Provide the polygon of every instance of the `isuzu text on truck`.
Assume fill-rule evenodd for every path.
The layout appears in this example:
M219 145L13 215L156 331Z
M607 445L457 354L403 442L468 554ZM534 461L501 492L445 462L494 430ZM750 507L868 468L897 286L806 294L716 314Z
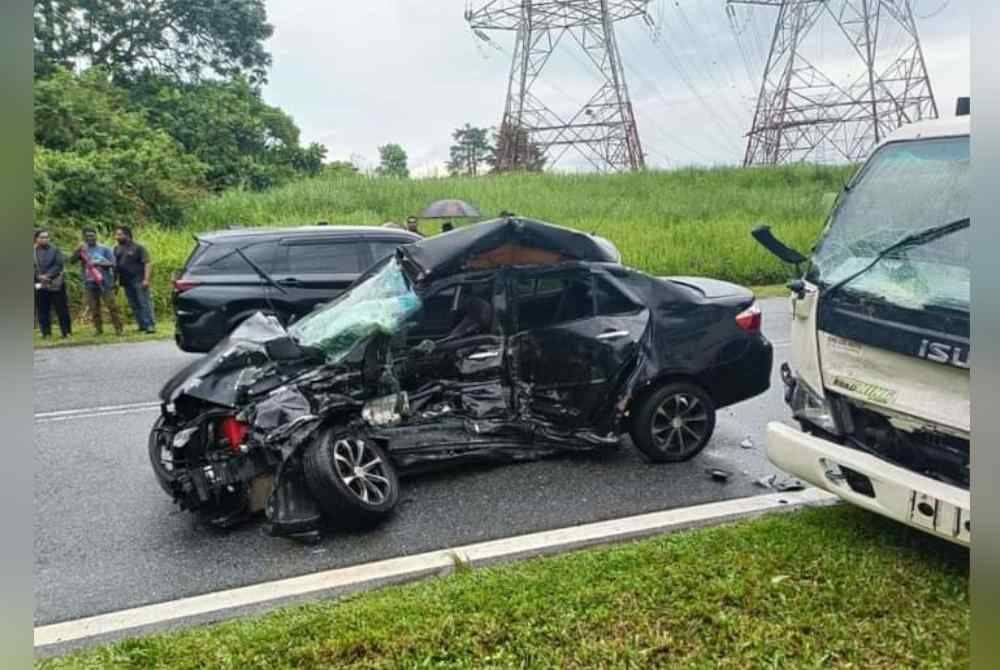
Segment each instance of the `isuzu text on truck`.
M766 226L754 230L754 238L784 261L806 267L804 274L788 286L792 290L791 361L781 366L786 398L800 429L775 421L767 427L767 455L775 465L849 502L967 546L970 541L970 402L969 143L969 117L963 114L952 118L921 122L901 127L881 142L839 196L823 232L808 259L775 239Z

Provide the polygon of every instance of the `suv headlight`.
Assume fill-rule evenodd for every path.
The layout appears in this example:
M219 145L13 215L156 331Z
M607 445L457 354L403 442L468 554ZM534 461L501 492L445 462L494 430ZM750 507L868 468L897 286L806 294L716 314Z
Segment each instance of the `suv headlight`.
M839 435L840 431L834 418L832 409L826 399L822 397L797 376L782 370L784 383L789 387L786 393L786 399L792 411L794 418L807 422L831 434Z

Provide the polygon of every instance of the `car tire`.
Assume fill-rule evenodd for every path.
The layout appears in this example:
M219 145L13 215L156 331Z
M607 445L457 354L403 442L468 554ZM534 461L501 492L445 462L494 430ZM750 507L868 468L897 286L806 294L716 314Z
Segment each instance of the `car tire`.
M169 495L173 496L171 484L173 480L173 476L169 470L165 467L162 461L161 436L160 431L164 424L164 419L162 415L156 419L151 429L148 440L148 454L154 475L160 487Z
M686 382L667 383L651 393L641 401L633 417L631 436L636 447L654 462L677 462L689 460L699 453L709 441L714 430L716 418L715 405L710 396L699 386Z
M327 521L342 528L364 528L373 526L390 515L399 499L399 484L397 474L384 449L372 440L348 433L329 430L321 433L305 452L303 466L307 486ZM358 467L364 470L363 474L359 474Z

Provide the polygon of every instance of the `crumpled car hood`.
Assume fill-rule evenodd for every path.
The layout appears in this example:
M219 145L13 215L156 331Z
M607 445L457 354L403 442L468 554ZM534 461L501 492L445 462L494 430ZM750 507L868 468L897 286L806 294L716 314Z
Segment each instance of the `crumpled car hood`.
M307 354L292 341L276 318L258 312L244 321L209 352L199 359L177 372L160 390L160 399L165 403L174 403L182 394L232 408L237 405L241 389L250 385L261 371L276 359L287 358L303 360Z

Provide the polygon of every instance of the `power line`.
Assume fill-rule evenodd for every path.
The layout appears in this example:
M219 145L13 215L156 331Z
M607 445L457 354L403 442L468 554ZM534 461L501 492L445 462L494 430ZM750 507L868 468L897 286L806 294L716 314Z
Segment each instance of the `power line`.
M598 170L634 170L643 168L644 161L613 24L627 19L645 15L647 0L535 0L520 3L482 0L479 9L466 8L465 18L474 31L506 30L515 32L515 43L501 128L512 138L499 151L498 161L501 169L518 168L530 159L528 146L537 145L555 163L572 148ZM557 46L566 36L570 37L589 59L601 82L598 90L569 120L564 120L533 92ZM520 141L521 132L527 134L529 142Z
M714 82L716 91L722 91L721 105L710 105L705 102L710 114L721 120L720 113L726 114L728 118L719 126L726 137L739 137L739 129L744 123L741 114L732 107L732 103L725 95L725 88L707 71L703 71L698 64L701 59L696 58L685 61L672 49L671 44L681 45L686 42L675 34L672 22L668 19L665 24L665 28L668 34L666 39L661 39L656 43L662 48L669 52L674 62L674 66L685 81L690 82L689 86L699 99L704 100L702 93L696 90L692 79L689 75L688 64L695 73L695 78L710 84Z
M891 129L924 118L937 118L938 113L925 65L911 5L908 0L867 0L859 4L851 0L727 0L731 4L762 5L777 8L774 32L744 156L744 165L795 162L832 154L847 162L861 160ZM818 23L821 41L824 22L833 23L855 57L854 62L864 67L861 75L846 85L837 84L822 68L829 66L821 60L813 64L803 53ZM905 40L886 68L878 69L877 56L887 48L885 32L893 25Z

